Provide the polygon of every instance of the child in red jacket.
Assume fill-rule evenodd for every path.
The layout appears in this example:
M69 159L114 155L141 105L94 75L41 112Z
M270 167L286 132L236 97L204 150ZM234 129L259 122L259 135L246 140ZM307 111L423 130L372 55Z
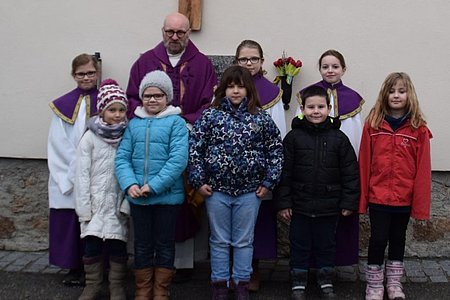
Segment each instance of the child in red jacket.
M384 290L383 283L384 276L382 266L386 247L389 241L388 259L386 263L386 287L389 299L406 299L400 282L404 269L403 262L407 227L410 217L420 220L429 220L431 196L431 175L430 142L432 135L427 126L420 108L414 87L409 76L404 73L391 73L385 80L382 86L376 103L368 115L363 131L359 155L361 184L361 195L359 209L359 213L366 213L368 206L371 226L371 233L368 251L368 263L366 271L366 300L372 300L383 299Z

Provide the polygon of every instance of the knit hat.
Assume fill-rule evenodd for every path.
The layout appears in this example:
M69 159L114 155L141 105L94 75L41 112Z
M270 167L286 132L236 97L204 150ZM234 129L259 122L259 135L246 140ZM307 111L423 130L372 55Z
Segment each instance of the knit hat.
M107 79L101 82L97 99L97 110L99 114L108 107L114 103L120 103L126 107L124 108L128 108L128 100L126 95L124 91L120 87L116 81L112 79Z
M172 82L169 76L163 71L156 70L151 72L147 73L140 83L139 91L139 95L141 99L145 90L149 87L155 87L159 88L162 92L166 94L168 102L171 102L173 98L173 87Z

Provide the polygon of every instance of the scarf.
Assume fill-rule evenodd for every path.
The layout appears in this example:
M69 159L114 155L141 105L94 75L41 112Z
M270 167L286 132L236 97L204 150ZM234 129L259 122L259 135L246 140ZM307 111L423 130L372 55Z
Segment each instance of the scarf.
M93 116L95 117L90 118L88 122L88 128L104 141L112 146L117 147L122 138L124 132L127 126L128 121L126 120L118 124L113 124L111 125L104 122L101 117L97 116Z

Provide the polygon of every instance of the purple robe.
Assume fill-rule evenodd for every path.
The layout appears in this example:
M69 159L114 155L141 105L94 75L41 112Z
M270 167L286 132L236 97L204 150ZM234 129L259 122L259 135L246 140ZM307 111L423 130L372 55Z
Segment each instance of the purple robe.
M82 259L84 244L80 239L80 227L77 214L74 209L55 209L51 208L49 214L49 260L50 264L69 269L79 269L83 267ZM86 104L86 119L96 114L97 110L96 106L98 90L95 88L87 91L77 88L51 102L49 105L53 112L66 123L73 125L76 121L82 101L85 96L89 98Z
M77 87L77 88L51 102L49 105L56 115L66 122L72 125L75 123L82 100L84 96L88 96L89 100L87 104L86 112L90 112L86 119L96 114L97 110L96 106L98 90L95 88L88 91L83 90Z
M333 85L323 80L312 85L323 87L327 91L329 95L333 92L333 97L335 100L335 111L337 107L337 109L334 113L335 117L339 115L341 120L354 116L360 112L364 103L363 99L357 92L343 84L342 81ZM300 90L300 98L303 93L304 89Z
M255 226L253 248L254 246L253 259L277 259L277 225L276 210L273 203L273 199L270 200L263 200L260 206L257 219ZM259 94L260 103L264 109L268 109L280 101L282 93L280 88L267 79L261 74L257 74L253 77L258 96Z
M129 108L128 112L129 118L133 118L135 108L141 105L141 101L139 95L139 86L142 79L148 72L156 70L161 70L167 73L172 80L174 92L174 98L171 104L175 106L181 107L183 116L192 124L199 118L204 109L208 107L212 101L214 88L217 84L217 78L211 61L203 54L198 49L190 40L187 46L177 65L172 68L165 46L162 42L152 49L141 55L131 68L127 91L129 103Z
M336 266L342 266L356 264L358 263L359 255L359 216L355 211L352 215L345 217L340 215L336 231L336 258L335 262ZM342 81L333 85L323 80L312 85L323 87L327 91L330 96L331 92L335 101L334 106L335 110L334 115L339 116L341 120L353 117L361 111L364 100L357 92L343 84ZM301 98L304 89L299 92Z
M256 74L253 78L254 83L259 96L260 103L263 109L268 109L276 104L281 98L282 93L280 88L260 74Z

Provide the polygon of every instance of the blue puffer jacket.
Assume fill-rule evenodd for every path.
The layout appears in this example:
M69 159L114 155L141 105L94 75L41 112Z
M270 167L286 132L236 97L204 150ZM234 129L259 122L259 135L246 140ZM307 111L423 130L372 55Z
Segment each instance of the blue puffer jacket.
M121 188L126 194L129 187L135 184L141 187L147 182L151 190L151 194L147 197L143 197L135 199L127 196L128 201L138 205L170 205L181 204L184 200L184 194L183 173L187 165L188 157L188 132L185 121L179 116L181 109L171 106L155 116L149 116L141 106L135 110L136 117L130 121L116 154L115 162L116 166L116 175Z
M189 180L196 189L205 184L210 185L214 191L219 191L234 196L257 191L256 190L260 185L272 190L280 179L283 159L281 136L277 127L268 113L262 110L253 115L247 110L247 100L243 101L237 109L233 107L228 99L224 97L219 108L210 108L204 111L200 119L195 122L189 141L190 146L189 169Z

